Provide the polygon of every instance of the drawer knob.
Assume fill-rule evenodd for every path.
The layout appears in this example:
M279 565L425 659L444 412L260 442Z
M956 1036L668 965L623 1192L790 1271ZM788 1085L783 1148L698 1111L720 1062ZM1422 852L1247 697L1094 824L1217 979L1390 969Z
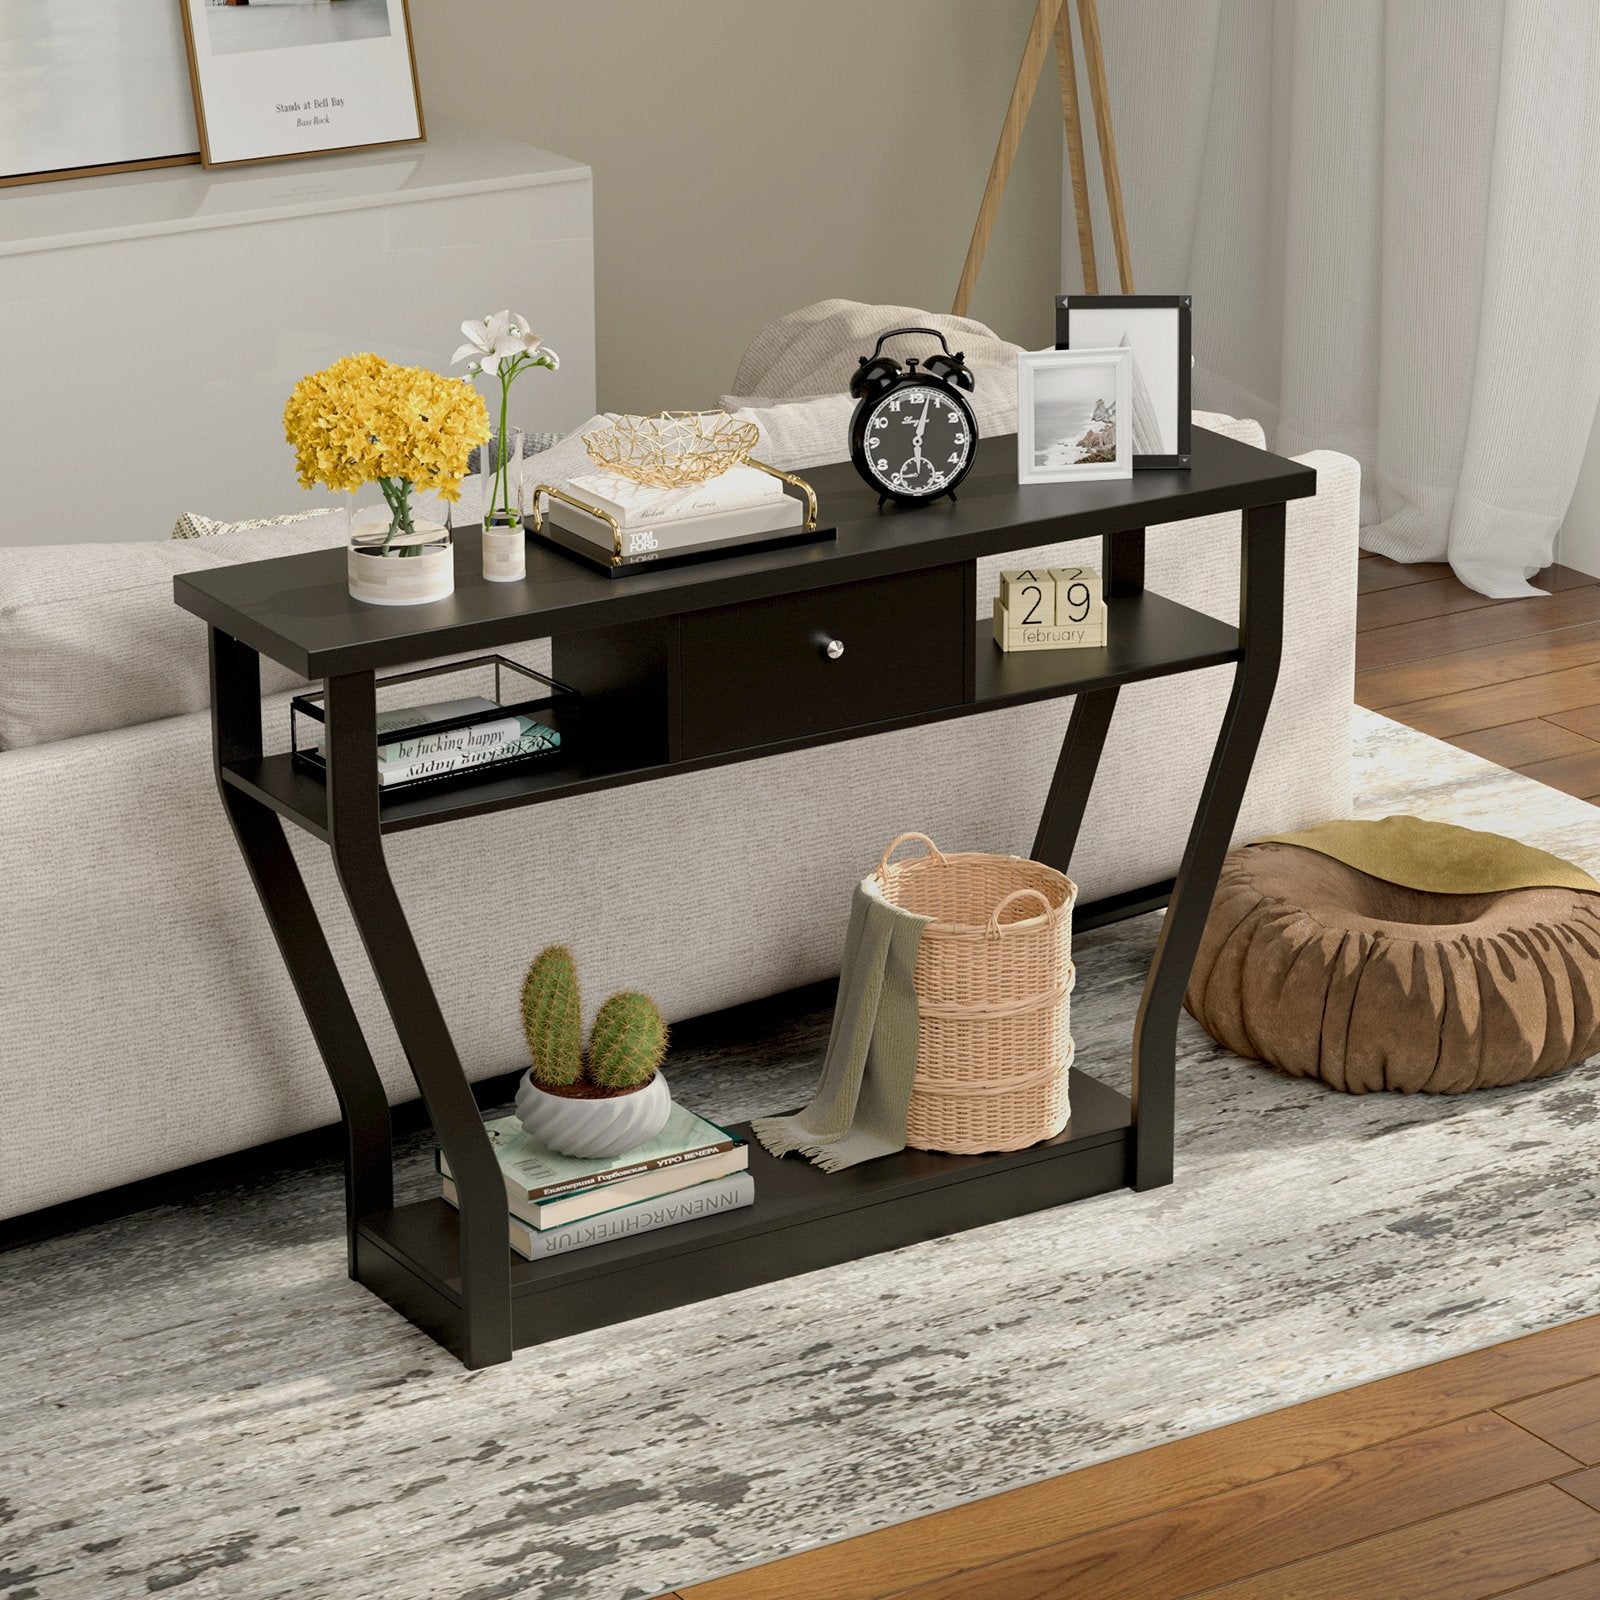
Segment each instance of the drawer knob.
M845 654L845 646L842 640L835 638L827 638L822 647L822 652L828 660L838 661Z

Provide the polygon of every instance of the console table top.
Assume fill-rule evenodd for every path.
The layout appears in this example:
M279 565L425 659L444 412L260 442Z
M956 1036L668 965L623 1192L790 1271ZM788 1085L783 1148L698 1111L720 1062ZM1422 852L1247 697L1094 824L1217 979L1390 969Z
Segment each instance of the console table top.
M1314 469L1195 427L1190 470L1136 472L1131 478L1019 486L1014 434L983 439L959 499L917 509L883 508L847 461L802 472L818 494L821 523L837 527L837 539L611 579L536 541L529 542L525 583L494 584L481 579L476 532L457 533L456 593L433 604L394 608L366 606L348 596L343 548L220 567L174 578L178 605L307 678L389 668L452 652L491 649L518 641L706 609L1062 542L1312 496L1317 488Z

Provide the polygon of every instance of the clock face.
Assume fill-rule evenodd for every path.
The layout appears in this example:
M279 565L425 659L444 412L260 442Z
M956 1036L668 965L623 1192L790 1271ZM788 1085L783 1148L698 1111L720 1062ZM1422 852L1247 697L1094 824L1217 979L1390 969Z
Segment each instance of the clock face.
M895 498L916 501L931 499L949 491L961 480L971 462L976 437L969 413L951 394L934 385L918 384L895 388L878 399L858 426L858 465L882 492Z

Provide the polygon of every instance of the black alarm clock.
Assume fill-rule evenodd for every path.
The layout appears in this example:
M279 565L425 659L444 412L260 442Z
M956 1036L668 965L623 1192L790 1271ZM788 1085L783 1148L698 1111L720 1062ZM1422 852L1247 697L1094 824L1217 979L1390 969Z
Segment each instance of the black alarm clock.
M972 392L976 382L960 351L953 355L943 335L933 328L900 328L881 335L871 357L861 357L849 391L859 402L851 420L850 456L862 478L878 492L880 508L887 500L914 507L953 493L973 464L978 436L974 412L963 391ZM886 340L906 334L926 334L936 338L943 349L920 364L914 357L903 365L881 353Z

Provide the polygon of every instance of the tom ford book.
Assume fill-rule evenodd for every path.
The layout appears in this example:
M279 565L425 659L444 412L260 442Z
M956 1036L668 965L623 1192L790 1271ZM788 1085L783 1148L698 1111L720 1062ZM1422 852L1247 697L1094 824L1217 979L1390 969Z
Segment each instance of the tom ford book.
M653 561L668 556L723 549L750 540L801 528L805 509L797 498L782 495L753 506L678 519L667 523L643 524L621 528L621 560L624 565ZM614 544L612 530L602 521L561 502L552 502L546 514L547 523L596 552L610 557Z

